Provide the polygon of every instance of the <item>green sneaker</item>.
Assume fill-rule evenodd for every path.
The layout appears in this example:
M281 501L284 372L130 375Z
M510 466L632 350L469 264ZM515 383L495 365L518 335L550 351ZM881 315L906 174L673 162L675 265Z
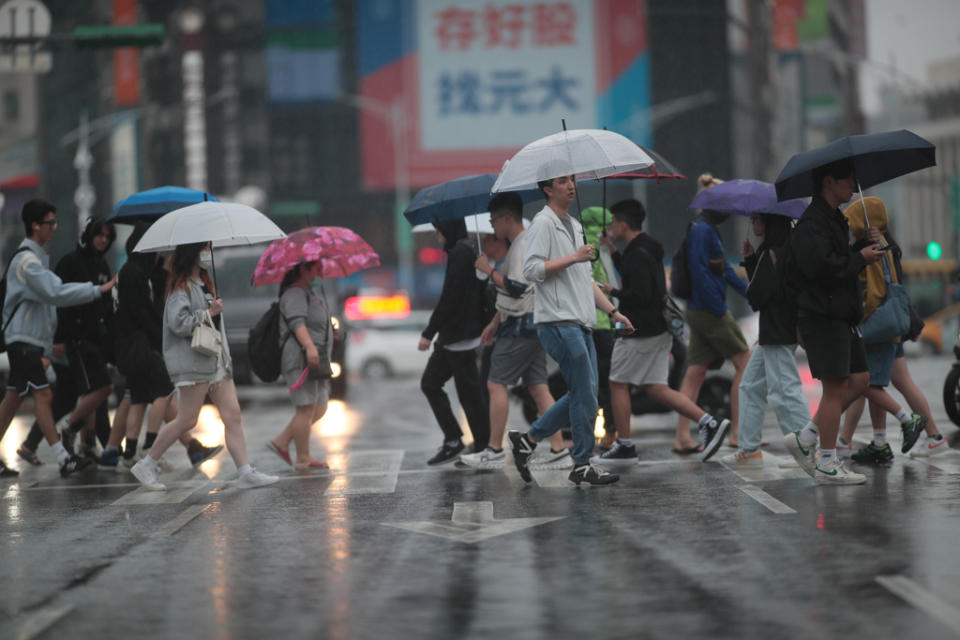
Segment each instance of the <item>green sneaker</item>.
M868 445L853 453L851 457L856 463L880 464L892 462L894 458L891 448L887 442L883 446L879 446L871 441Z
M909 421L901 423L903 438L901 453L906 454L914 445L924 431L928 421L924 416L914 413Z

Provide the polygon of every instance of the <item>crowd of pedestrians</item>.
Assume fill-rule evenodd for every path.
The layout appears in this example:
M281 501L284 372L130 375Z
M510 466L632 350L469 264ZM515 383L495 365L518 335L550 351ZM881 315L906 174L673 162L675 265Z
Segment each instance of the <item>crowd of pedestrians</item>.
M678 314L666 283L663 245L645 230L646 208L635 198L584 210L579 220L569 212L578 192L573 174L539 181L546 204L525 229L522 197L513 191L496 194L487 205L494 234L482 252L475 249L462 219L435 222L436 235L447 256L444 286L417 348L432 351L420 384L442 434L441 446L427 462L493 470L507 464L506 441L521 477L529 482L535 468L570 468L570 482L607 485L619 479L609 468L638 460L638 449L631 437L631 397L640 391L678 415L672 452L709 461L725 442L736 450L720 459L729 466L762 467L762 426L766 405L773 407L787 449L818 484L859 484L866 480L842 462L887 463L895 457L886 437L886 413L897 417L903 434L901 452L907 454L925 431L927 438L916 455L934 455L948 449L922 393L909 375L900 338L865 344L860 328L901 280L900 251L889 232L885 208L878 198L859 199L841 212L855 190L854 166L841 160L814 171L816 194L798 222L770 212L754 215L751 230L762 242L742 246L745 281L727 260L717 227L729 216L717 211L701 210L686 231L682 254L690 284L684 319L689 330L688 364L679 391L668 384ZM51 270L46 248L57 227L55 206L35 199L22 207L25 238L6 266L2 322L12 370L0 408L0 439L26 396L33 395L36 421L16 453L29 464L41 464L36 450L44 438L53 449L63 477L95 462L102 468L127 468L147 489L163 490L164 453L179 439L194 466L218 454L224 445L207 446L190 436L206 397L218 408L240 488L265 486L278 480L250 466L222 312L212 272L211 243L180 244L169 255L133 251L150 224L137 224L126 243L127 260L116 277L104 257L117 237L113 227L99 218L88 222L78 246ZM294 469L325 470L328 465L310 454L310 428L327 410L332 342L340 336L325 304L309 284L323 272L321 261L305 261L288 269L280 286L277 354L295 413L266 447ZM729 420L696 405L706 372L726 361L734 365ZM509 388L523 382L539 414L527 431L508 430ZM752 353L726 302L729 287L759 312L759 340ZM822 382L822 398L813 416L802 393L795 351L804 347L811 374ZM452 377L474 441L469 451L443 385ZM867 401L874 435L868 445L853 452L852 436ZM106 402L114 390L108 366L113 363L126 382L111 426ZM547 354L557 363L567 390L555 399L549 387ZM598 448L593 429L602 406L609 434ZM893 382L911 409L902 408L884 389ZM705 173L698 181L701 191L722 182ZM198 327L210 333L211 345L196 345ZM0 460L0 477L18 474ZM57 377L54 389L46 376L51 365ZM690 421L697 423L699 442L691 434Z

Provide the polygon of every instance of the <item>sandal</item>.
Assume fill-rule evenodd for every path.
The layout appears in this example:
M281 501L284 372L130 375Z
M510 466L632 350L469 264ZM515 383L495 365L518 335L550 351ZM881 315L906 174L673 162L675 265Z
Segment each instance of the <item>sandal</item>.
M31 465L38 466L43 464L41 460L37 456L36 452L31 450L24 445L21 445L17 450L17 455Z
M307 463L301 463L299 462L294 465L296 469L301 470L325 470L329 469L329 465L325 462L318 460L314 459Z
M271 441L267 441L266 446L267 448L278 456L285 461L288 465L293 466L293 463L291 459L289 454L289 450L281 449Z

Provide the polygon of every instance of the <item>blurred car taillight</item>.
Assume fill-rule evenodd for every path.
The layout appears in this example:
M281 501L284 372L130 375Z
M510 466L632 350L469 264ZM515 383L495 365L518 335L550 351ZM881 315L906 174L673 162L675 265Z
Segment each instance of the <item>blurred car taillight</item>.
M347 319L355 321L364 319L381 318L405 318L410 315L411 308L409 298L405 295L394 295L390 296L356 296L348 298L344 304L344 313Z

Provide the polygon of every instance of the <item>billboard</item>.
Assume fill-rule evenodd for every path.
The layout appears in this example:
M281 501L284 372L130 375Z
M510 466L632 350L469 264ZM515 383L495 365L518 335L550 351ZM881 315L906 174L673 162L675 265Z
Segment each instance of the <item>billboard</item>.
M433 184L468 174L497 172L508 157L531 140L559 131L563 119L569 128L608 128L643 144L650 144L646 0L566 0L562 1L474 0L363 0L358 3L358 89L359 129L364 186L373 189L394 189L399 181L415 187Z

